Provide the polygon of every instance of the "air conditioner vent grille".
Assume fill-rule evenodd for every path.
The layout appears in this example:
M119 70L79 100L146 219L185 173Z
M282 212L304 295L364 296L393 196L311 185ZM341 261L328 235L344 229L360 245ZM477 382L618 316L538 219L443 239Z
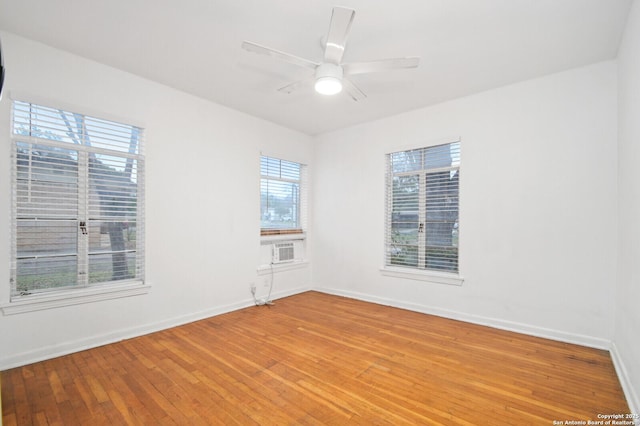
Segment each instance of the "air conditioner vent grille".
M282 243L277 243L273 245L273 264L279 263L288 262L294 261L295 257L294 244L293 242L284 242Z

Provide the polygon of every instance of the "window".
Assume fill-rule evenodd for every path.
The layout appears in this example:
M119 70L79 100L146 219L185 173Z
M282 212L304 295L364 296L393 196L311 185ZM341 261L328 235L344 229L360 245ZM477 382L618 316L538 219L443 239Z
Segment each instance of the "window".
M142 128L16 100L13 104L12 140L12 252L10 282L12 298L37 293L93 287L109 283L142 282L144 278L144 174L144 158L142 154Z
M260 187L261 207L261 235L271 235L301 233L305 230L305 182L306 166L298 163L269 157L261 156L261 183Z
M391 266L454 273L458 273L459 197L459 186L460 142L452 142L446 144L387 154L387 208L385 266Z

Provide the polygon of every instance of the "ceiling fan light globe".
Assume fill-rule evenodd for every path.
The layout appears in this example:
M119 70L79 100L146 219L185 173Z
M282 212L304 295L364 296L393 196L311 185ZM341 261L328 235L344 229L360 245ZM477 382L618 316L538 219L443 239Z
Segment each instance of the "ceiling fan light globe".
M316 80L315 87L316 92L325 95L334 95L340 93L342 90L342 84L341 80L335 77L321 77Z

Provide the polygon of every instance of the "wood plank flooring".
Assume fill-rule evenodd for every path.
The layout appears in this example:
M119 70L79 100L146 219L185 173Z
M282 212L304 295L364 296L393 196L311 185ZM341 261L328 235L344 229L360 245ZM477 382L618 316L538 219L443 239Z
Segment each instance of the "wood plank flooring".
M342 424L551 425L554 420L598 420L597 415L629 412L608 352L513 333L316 292L308 292L276 301L274 306L253 307L141 337L1 372L3 426L41 424L74 425L132 424L151 425L233 425Z

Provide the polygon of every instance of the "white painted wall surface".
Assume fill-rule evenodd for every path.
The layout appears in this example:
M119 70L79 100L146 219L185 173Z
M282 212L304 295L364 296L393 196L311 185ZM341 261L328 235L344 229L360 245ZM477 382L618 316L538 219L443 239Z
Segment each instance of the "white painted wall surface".
M142 124L146 129L146 248L147 281L152 287L151 292L145 295L0 317L0 369L108 342L252 304L249 283L263 281L256 269L261 265L259 227L259 160L260 152L308 164L312 173L312 139L305 135L76 56L3 32L1 36L7 71L5 89L0 108L0 240L0 304L9 302L10 101L12 93L23 92L77 107L78 111L120 118ZM274 296L298 292L310 287L310 267L275 274Z
M140 78L7 33L1 33L7 70L6 91L0 104L0 177L0 223L9 224L10 93L21 92L79 107L79 111L129 119L146 127L147 186L147 279L153 289L146 295L0 317L0 370L250 305L249 283L256 282L259 292L269 277L255 271L262 263L259 233L259 152L309 164L311 180L310 230L305 252L311 264L275 275L275 297L311 288L599 347L607 347L612 338L630 387L640 384L638 329L638 277L640 190L637 166L639 153L639 12L636 4L630 18L618 70L615 62L606 62L541 78L313 138ZM384 154L458 135L462 141L461 196L461 272L466 282L460 287L382 276L384 209ZM0 305L9 302L9 226L0 226L0 271ZM617 103L617 71L620 82L620 99Z
M619 357L618 369L632 412L640 413L640 227L640 4L636 1L632 7L619 53L618 62L619 96L619 152L618 157L619 213L619 248L617 300L614 308L615 320L614 354Z
M315 151L314 202L314 286L325 291L598 347L607 347L613 335L617 240L616 150L617 137L616 62L605 62L505 87L317 137ZM383 276L379 270L383 262L385 153L453 136L461 136L460 265L465 281L461 287Z

